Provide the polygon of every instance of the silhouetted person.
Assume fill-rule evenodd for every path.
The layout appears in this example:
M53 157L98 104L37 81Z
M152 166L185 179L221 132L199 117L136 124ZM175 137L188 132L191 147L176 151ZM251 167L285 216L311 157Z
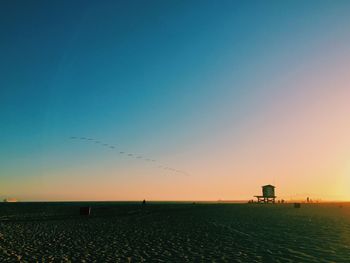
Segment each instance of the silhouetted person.
M142 205L146 205L146 200L144 199L142 203Z

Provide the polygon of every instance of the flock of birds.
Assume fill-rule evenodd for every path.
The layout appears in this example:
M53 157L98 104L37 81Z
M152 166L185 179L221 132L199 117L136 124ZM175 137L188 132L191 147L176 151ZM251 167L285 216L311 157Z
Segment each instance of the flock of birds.
M188 176L189 175L187 172L170 167L162 164L156 160L142 155L130 153L123 151L119 151L119 154L122 155L132 158L156 164L157 168L165 170L169 172L180 174ZM92 138L86 137L75 137L73 136L69 138L72 140L78 140L82 141L89 142L100 145L107 148L111 150L117 150L117 147L114 145L103 142L103 141Z

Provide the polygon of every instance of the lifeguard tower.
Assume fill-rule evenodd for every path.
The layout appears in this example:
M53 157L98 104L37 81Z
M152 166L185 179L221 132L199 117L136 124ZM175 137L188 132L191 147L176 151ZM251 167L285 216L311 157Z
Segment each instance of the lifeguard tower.
M275 186L271 185L264 185L266 186L262 186L262 195L260 195L254 196L258 199L258 203L275 203L275 197L276 199L275 192Z

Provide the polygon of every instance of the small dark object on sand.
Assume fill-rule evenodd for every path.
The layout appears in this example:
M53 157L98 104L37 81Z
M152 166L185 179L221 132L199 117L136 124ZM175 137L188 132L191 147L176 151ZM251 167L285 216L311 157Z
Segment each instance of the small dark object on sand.
M146 204L146 200L144 199L142 203L144 206Z
M294 208L300 208L301 206L301 204L299 203L294 203Z
M91 212L91 207L80 207L80 215L89 216L90 216Z

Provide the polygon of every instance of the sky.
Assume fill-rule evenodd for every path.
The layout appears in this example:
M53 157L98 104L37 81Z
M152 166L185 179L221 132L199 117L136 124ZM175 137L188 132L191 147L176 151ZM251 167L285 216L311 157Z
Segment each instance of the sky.
M334 0L302 1L201 1L197 0L143 1L67 1L15 1L0 1L0 198L10 197L25 201L96 200L247 200L260 193L262 184L275 184L278 198L290 199L307 198L325 200L350 200L350 2Z

